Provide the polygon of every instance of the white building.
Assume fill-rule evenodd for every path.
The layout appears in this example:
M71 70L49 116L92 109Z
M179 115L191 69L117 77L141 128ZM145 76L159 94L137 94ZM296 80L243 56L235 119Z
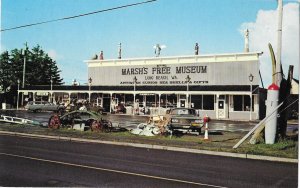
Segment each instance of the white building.
M60 102L71 102L72 99L86 99L102 106L109 112L114 113L118 113L121 106L127 110L121 113L134 114L162 114L166 113L168 109L175 107L191 107L197 109L200 116L207 115L214 119L245 120L255 120L264 117L265 110L265 100L266 90L259 88L260 81L259 72L259 56L262 54L258 52L246 52L244 53L222 54L166 57L142 58L119 59L103 60L88 60L84 61L88 67L88 85L68 86L28 86L19 90L19 93L24 93L25 97L31 100L46 100Z
M259 119L259 84L260 80L259 73L259 57L261 53L256 52L248 53L223 54L165 57L125 59L99 60L86 60L88 68L88 77L92 79L92 95L100 96L103 106L107 106L111 105L112 101L134 107L133 101L139 102L139 107L148 109L146 113L160 113L164 113L166 108L173 106L180 107L192 107L198 109L200 116L207 115L214 119L225 119L240 120ZM109 97L109 101L105 100Z

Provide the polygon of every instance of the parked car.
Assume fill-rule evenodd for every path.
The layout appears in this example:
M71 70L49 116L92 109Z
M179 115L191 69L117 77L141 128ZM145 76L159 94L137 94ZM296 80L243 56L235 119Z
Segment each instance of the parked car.
M74 103L74 100L71 104L67 105L66 111L69 112L77 110L85 110L92 111L96 112L100 114L103 114L104 110L104 108L99 105L98 106L95 104L88 103L87 101L83 101L79 100L81 101L75 101Z
M99 113L99 114L103 114L103 113L105 109L99 105L97 106L98 105L93 105L89 104L88 106L87 104L87 110L93 111Z
M56 105L56 104L44 101L30 101L30 103L29 101L25 107L25 109L31 111L35 112L42 111L48 111L63 112L65 109L66 108L62 105Z
M191 108L175 108L171 110L169 116L169 120L168 127L172 134L174 130L182 131L189 131L201 133L201 129L203 126L203 121L200 117L196 115L196 110Z

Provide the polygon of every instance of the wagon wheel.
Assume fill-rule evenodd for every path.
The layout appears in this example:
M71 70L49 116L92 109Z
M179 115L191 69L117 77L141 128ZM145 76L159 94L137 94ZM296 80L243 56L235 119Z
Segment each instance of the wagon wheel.
M58 110L58 114L61 115L63 115L65 111L65 109L63 108L59 108Z
M92 120L91 124L90 125L91 131L100 131L101 127L102 127L100 123L96 120Z
M103 131L106 132L111 132L112 130L112 123L111 122L106 120L102 120L101 122Z
M49 128L54 129L58 129L59 128L61 124L59 116L55 114L56 115L52 115L49 120L48 125Z

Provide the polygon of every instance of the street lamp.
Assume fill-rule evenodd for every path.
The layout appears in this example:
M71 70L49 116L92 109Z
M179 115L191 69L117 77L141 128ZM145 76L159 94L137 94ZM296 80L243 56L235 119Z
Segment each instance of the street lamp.
M136 87L137 80L136 75L133 79L134 87L134 94L133 92L134 96L134 99L133 103L134 115L135 113L135 99L136 101L135 97L136 93L135 95Z
M188 74L186 78L185 78L187 82L187 92L186 96L187 94L187 99L188 107L190 107L189 102L189 93L188 95L189 87L189 83L191 79Z
M91 76L88 80L89 84L89 103L91 99L91 88L92 80Z
M18 86L17 99L17 111L19 107L19 92L20 80L19 79L17 80Z
M51 91L50 95L51 93L50 98L50 102L53 102L53 91L52 93L53 85L53 80L51 78L50 82L51 86Z
M251 73L249 76L250 86L250 122L252 119L252 84L254 77Z

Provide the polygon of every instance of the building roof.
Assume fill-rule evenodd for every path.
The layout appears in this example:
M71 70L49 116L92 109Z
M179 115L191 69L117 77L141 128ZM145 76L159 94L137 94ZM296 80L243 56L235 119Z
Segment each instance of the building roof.
M237 53L215 54L200 55L178 56L157 57L135 58L118 59L98 60L100 59L94 60L85 60L84 62L88 64L88 67L113 66L117 66L136 65L142 65L149 64L147 65L156 64L160 64L193 63L198 63L221 62L225 62L248 61L259 61L259 56L263 53L261 52L249 52L247 53Z

